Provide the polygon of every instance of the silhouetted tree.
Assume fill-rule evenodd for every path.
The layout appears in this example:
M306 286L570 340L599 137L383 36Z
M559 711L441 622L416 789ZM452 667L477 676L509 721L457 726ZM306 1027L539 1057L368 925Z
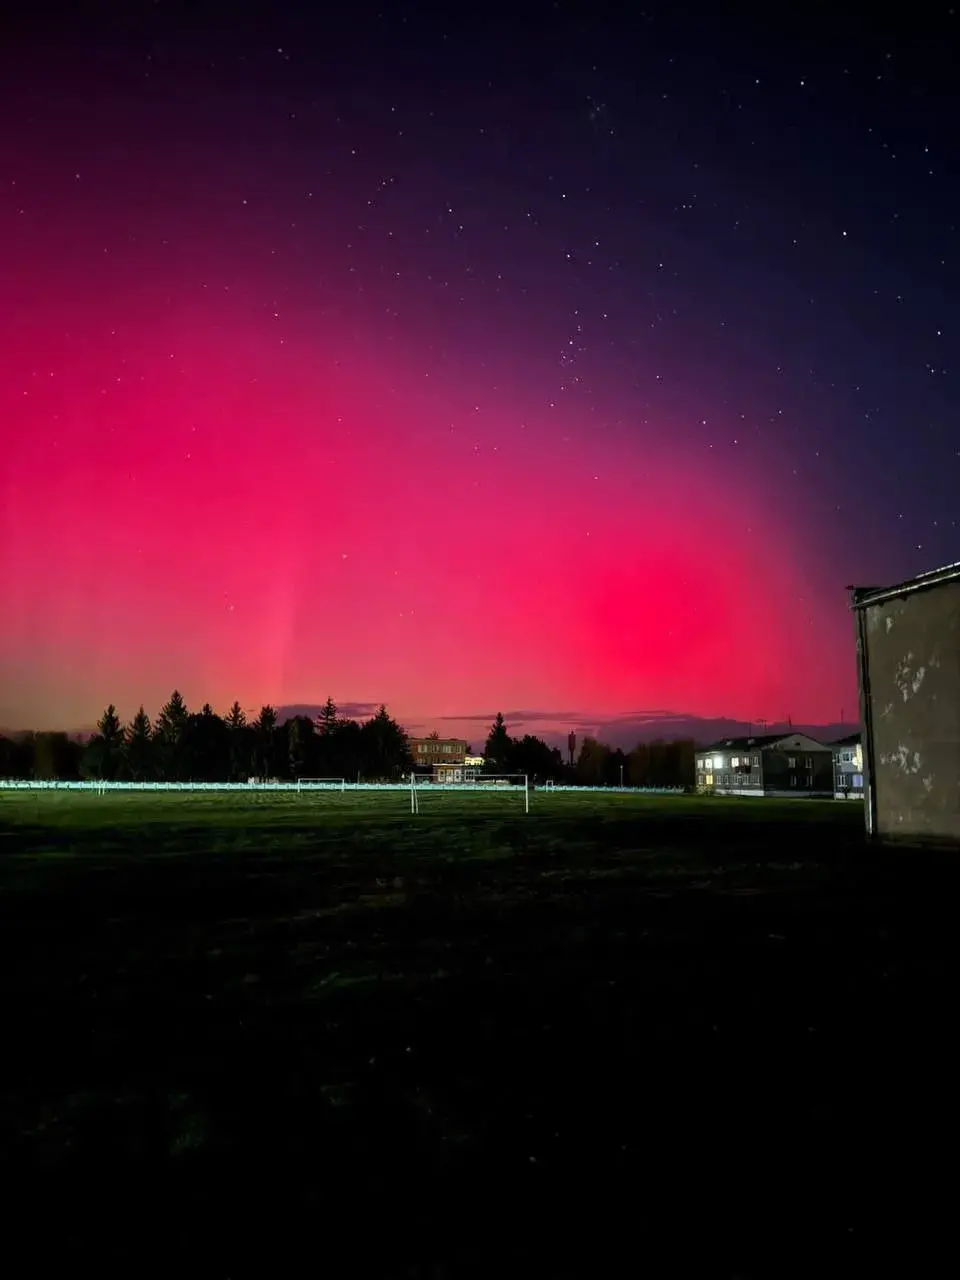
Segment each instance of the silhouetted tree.
M241 781L250 775L252 766L252 734L247 726L245 714L241 708L239 702L235 701L229 711L225 721L228 738L227 750L228 760L228 778L232 781Z
M261 707L258 717L253 727L255 732L257 771L259 776L265 779L275 775L275 746L274 737L278 719L276 710L267 703Z
M4 775L20 779L27 779L34 776L34 743L35 735L31 733L19 733L6 740L7 763L6 768L10 771ZM83 747L80 747L80 758L82 759Z
M53 734L39 732L32 735L32 751L33 757L31 774L34 779L41 780L50 780L57 777L52 739Z
M486 772L497 773L509 772L511 764L511 750L513 743L506 726L502 712L498 712L488 735L484 751L485 763L484 767Z
M540 783L547 779L556 779L562 776L563 768L563 759L559 750L551 747L537 736L527 734L521 739L512 741L510 753L511 768L517 772L526 774L531 782Z
M610 748L590 735L582 740L575 768L577 780L582 784L595 786L604 785L608 758L610 754Z
M112 780L118 777L122 769L125 743L125 732L117 714L115 706L111 703L106 709L97 724L97 733L91 737L85 748L81 765L82 772L87 776L105 780Z
M39 732L32 736L33 759L31 773L34 778L47 780L58 779L68 780L79 777L79 768L84 748L79 742L71 741L66 733L61 731Z
M348 777L355 776L357 769L361 767L357 737L359 726L355 721L341 717L333 698L329 697L317 717L315 739L313 744L316 774L322 777Z
M649 743L638 743L627 758L627 773L632 786L658 787L693 786L695 767L695 745L693 740L681 739L670 741L659 739Z
M157 768L160 777L169 780L184 780L185 761L183 757L183 749L189 715L181 694L175 689L169 700L161 710L157 718L154 736Z
M674 743L675 754L674 758L675 768L675 781L671 785L690 787L695 786L696 760L696 742L692 739L677 739Z
M230 730L243 729L246 725L246 716L237 700L231 707L225 719L225 723Z
M645 787L651 784L648 782L650 769L649 752L648 744L642 742L637 744L629 754L627 760L627 776L630 786Z
M7 737L0 736L0 778L16 778L20 776L17 771L18 758L15 743Z
M207 702L199 713L188 717L183 743L183 772L190 778L203 781L223 780L228 776L230 765L230 730Z
M339 720L338 710L331 696L326 702L318 714L316 724L317 731L321 736L335 733Z
M353 781L361 773L369 773L364 758L361 726L353 719L339 718L335 732L319 740L321 749L325 754L323 758L324 767L320 776L341 777Z
M293 779L300 777L307 776L313 754L314 722L307 716L295 716L286 722L287 756L290 774Z
M412 768L413 763L407 736L403 729L388 713L385 705L381 705L375 715L361 726L361 746L364 774L379 779L395 779Z
M126 749L126 771L133 780L142 781L151 779L155 773L153 754L152 727L150 720L141 704L128 729Z
M627 757L623 750L619 747L613 750L609 750L605 761L604 784L611 786L620 786L622 780L624 785L628 783L627 768Z

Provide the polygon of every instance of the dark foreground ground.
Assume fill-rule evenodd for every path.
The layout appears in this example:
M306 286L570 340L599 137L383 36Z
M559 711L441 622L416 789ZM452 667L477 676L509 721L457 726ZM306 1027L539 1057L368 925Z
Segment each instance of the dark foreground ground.
M866 851L858 806L535 796L532 813L451 805L412 820L395 797L347 801L0 795L0 1110L5 1251L38 1275L56 1261L99 1275L531 1276L872 1274L906 1249L915 1269L953 1218L957 1128L958 864L946 855Z

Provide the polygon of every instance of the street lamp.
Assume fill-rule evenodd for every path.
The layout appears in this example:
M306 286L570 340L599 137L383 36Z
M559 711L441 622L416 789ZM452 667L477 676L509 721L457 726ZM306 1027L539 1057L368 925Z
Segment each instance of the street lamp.
M620 788L623 789L624 784L623 780L624 768L623 764L620 764L619 769L620 767Z

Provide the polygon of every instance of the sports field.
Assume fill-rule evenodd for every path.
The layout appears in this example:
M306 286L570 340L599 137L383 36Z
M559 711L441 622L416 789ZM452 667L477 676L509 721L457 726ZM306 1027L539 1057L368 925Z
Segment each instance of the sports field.
M2 1152L7 1249L27 1241L35 1268L57 1261L140 1275L175 1267L192 1275L560 1276L629 1274L804 1275L818 1259L848 1273L889 1247L910 1193L923 1183L927 1137L947 1123L941 1086L954 1065L957 864L944 856L867 851L859 805L535 793L526 817L516 796L441 795L412 818L404 793L108 795L0 792L0 997L2 1001Z

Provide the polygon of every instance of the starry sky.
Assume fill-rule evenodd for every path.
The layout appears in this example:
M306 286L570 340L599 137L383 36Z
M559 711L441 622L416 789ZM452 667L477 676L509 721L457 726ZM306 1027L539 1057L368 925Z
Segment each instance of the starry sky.
M531 726L668 709L687 716L822 722L856 717L855 658L846 586L888 583L960 558L957 174L960 170L951 60L960 20L948 6L863 25L789 6L768 17L736 5L719 19L675 5L638 8L533 3L516 8L353 4L333 20L325 6L127 3L64 19L33 5L0 48L0 725L43 728L90 725L108 701L129 718L142 700L153 715L175 685L193 706L383 701L412 728L521 707Z

